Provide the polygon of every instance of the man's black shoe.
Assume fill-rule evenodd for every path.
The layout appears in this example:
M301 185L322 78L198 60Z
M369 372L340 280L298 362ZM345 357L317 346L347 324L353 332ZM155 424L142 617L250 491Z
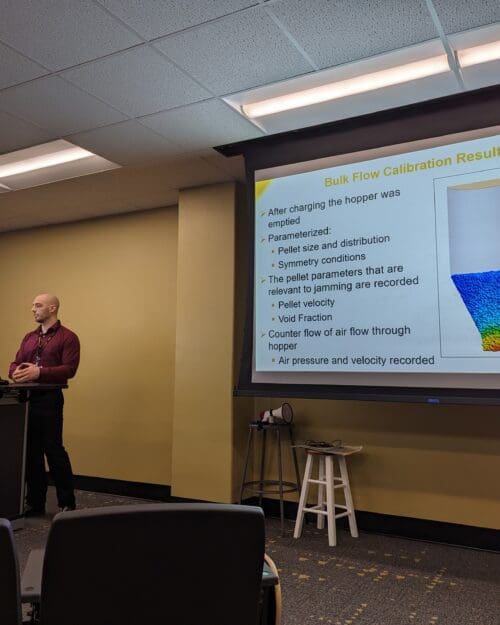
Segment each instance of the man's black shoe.
M24 516L27 517L33 517L44 516L45 514L45 506L37 507L29 505L25 505Z
M66 505L68 506L63 506L59 508L60 512L64 512L73 511L77 508L76 507L75 505Z

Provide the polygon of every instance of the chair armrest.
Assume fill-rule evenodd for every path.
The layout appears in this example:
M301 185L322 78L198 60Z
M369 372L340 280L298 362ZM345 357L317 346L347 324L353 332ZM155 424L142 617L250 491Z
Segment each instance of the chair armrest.
M35 549L30 552L27 563L22 575L21 584L21 601L24 603L40 603L43 564L45 552L44 549Z
M265 553L264 560L262 583L262 608L260 616L260 621L259 625L281 625L282 613L282 606L281 589L277 567L271 557Z
M274 586L279 583L279 578L277 574L271 569L267 562L264 562L262 576L262 587Z

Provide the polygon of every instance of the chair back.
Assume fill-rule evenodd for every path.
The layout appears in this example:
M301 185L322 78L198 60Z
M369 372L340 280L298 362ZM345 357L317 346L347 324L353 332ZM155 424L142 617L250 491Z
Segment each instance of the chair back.
M6 519L1 518L0 521L0 623L3 625L21 625L20 577L18 560L14 542L13 534L10 522Z
M219 504L142 504L62 513L56 516L50 529L43 567L40 620L42 625L146 625L153 623L184 625L255 625L257 620L264 554L264 518L261 508Z

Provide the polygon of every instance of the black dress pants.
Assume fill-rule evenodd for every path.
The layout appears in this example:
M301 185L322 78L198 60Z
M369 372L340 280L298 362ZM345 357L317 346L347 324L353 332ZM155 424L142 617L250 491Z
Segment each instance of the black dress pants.
M45 506L48 485L44 458L46 457L50 473L56 488L58 502L60 507L75 506L75 500L73 486L73 475L69 457L63 445L62 437L63 423L63 407L64 401L62 391L57 390L32 393L29 406L26 462L27 503L34 508L39 509Z

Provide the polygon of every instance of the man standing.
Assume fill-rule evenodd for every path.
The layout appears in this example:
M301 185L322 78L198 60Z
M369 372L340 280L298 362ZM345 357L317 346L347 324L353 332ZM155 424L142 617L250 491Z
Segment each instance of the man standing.
M38 390L31 393L28 420L26 468L27 494L25 516L35 516L44 514L47 490L47 481L44 456L46 456L51 475L55 484L60 510L75 510L75 501L71 463L62 441L64 397L60 388L56 390ZM15 383L49 383L66 384L67 380L75 375L79 363L80 353L79 339L75 333L61 325L58 319L59 300L54 295L40 294L34 298L32 309L35 321L40 324L38 328L25 336L13 362L10 364L9 375Z

